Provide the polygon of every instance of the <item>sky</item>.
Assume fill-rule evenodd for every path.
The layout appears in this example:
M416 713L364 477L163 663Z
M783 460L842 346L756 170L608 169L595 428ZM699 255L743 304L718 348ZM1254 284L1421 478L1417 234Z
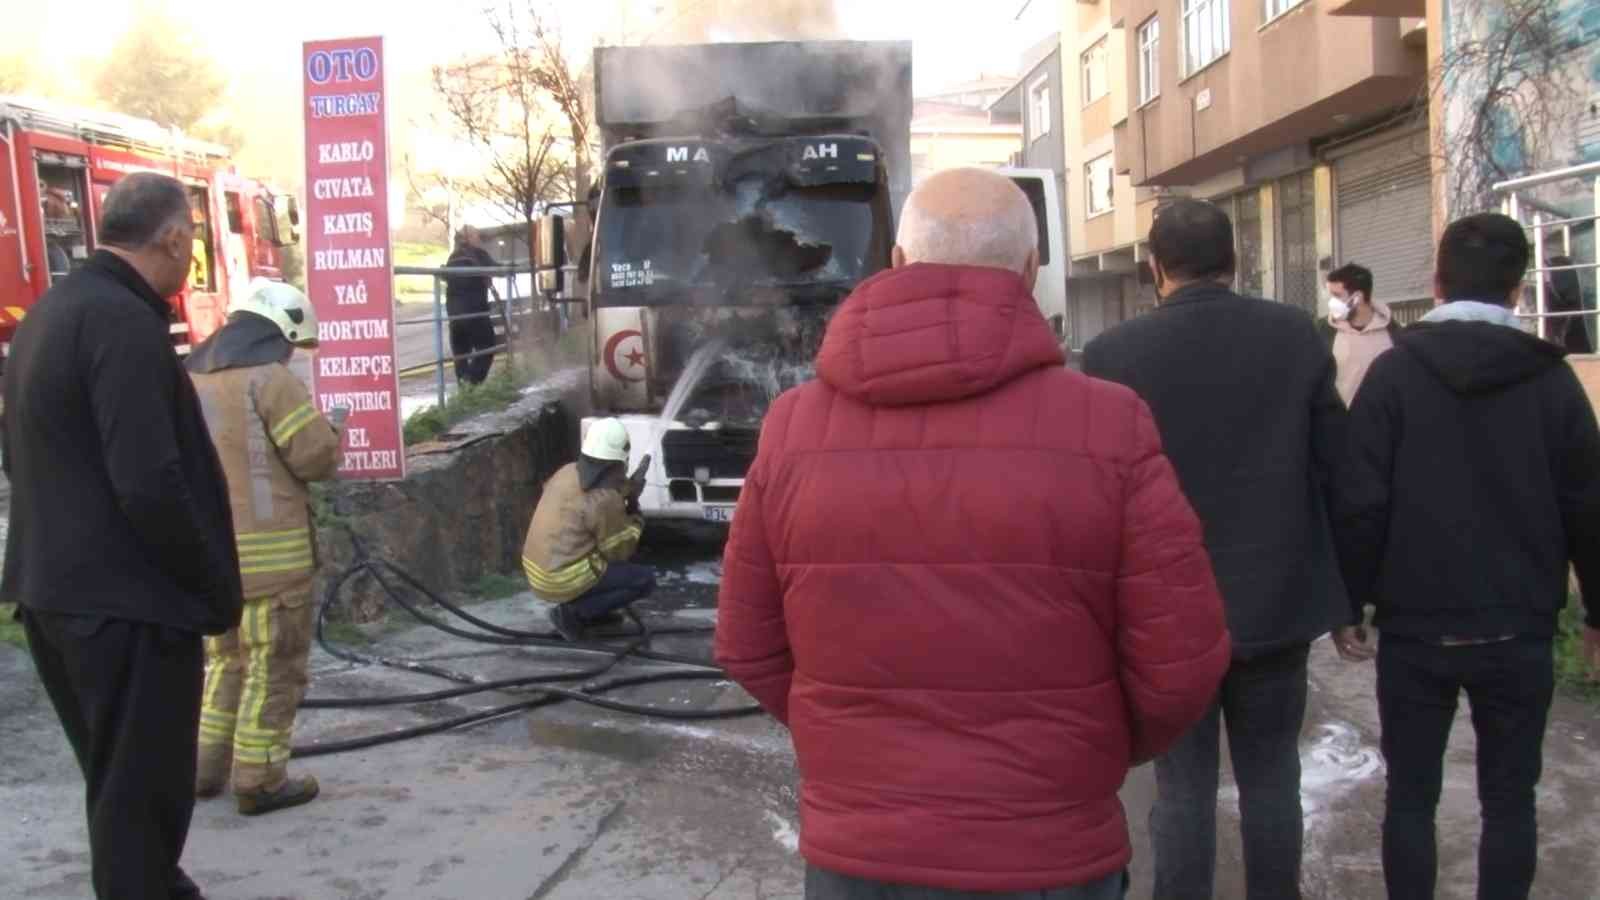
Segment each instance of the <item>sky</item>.
M103 55L135 17L152 8L164 8L197 31L223 64L257 76L295 71L301 40L382 33L396 66L420 67L489 45L492 40L470 0L454 8L434 0L283 0L264 6L222 0L79 0L73 3L33 3L7 13L8 45L39 47L52 66L64 72ZM994 0L985 4L964 0L837 0L836 8L847 37L862 39L911 39L916 46L917 88L920 92L983 73L1012 70L1026 48L1053 29L1052 12L1060 10L1059 0ZM619 27L618 0L598 0L588 3L552 2L570 34L602 33ZM1017 11L1026 5L1027 13L1018 22Z
M137 17L160 9L192 28L229 80L225 103L236 110L248 110L255 125L237 159L243 171L283 182L296 179L299 161L300 43L309 40L383 34L391 95L391 136L401 154L414 142L406 138L435 128L429 74L430 66L494 48L495 41L481 13L482 0L454 4L431 0L281 0L265 6L225 0L78 0L73 3L8 3L6 52L18 47L35 47L34 61L63 99L89 102L93 68ZM916 91L924 93L981 75L1014 73L1023 52L1057 29L1062 0L835 0L835 10L845 38L913 41ZM640 15L688 15L698 6L735 0L550 0L568 40L578 52L597 41L619 42L619 34L656 27L639 21ZM286 121L282 128L272 124L280 114ZM766 0L749 0L758 9Z

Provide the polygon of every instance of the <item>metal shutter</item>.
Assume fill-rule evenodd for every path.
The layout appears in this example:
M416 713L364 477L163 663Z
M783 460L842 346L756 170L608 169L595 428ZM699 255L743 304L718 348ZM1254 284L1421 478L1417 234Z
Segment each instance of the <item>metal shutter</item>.
M1430 160L1414 145L1411 134L1334 160L1334 171L1337 202L1338 264L1359 263L1373 271L1376 297L1389 304L1432 298L1432 204Z

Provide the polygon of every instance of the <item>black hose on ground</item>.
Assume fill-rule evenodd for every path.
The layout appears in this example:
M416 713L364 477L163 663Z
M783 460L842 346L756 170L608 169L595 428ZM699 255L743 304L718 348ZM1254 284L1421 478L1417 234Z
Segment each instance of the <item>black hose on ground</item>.
M293 755L302 758L365 749L469 726L570 700L618 712L680 721L725 719L760 714L762 708L753 704L714 710L684 710L615 700L600 695L628 687L677 681L723 681L728 677L708 660L656 651L648 646L656 635L710 633L711 626L651 626L630 608L626 612L635 629L618 635L625 643L569 642L552 633L512 629L483 620L431 591L413 576L389 562L370 558L363 544L351 534L358 560L334 581L318 608L315 639L331 656L361 665L376 665L423 674L458 683L462 686L429 692L354 698L308 698L301 703L302 709L359 709L443 701L479 693L528 691L533 695L527 700L407 728L340 741L318 742L292 748ZM423 662L358 652L334 643L326 633L326 617L346 584L363 571L373 577L387 599L424 624L466 640L498 646L544 647L601 655L608 658L585 668L489 681ZM481 630L471 632L422 610L385 577L386 573L455 617ZM597 681L628 659L675 664L673 668ZM577 687L558 687L562 683L577 683Z

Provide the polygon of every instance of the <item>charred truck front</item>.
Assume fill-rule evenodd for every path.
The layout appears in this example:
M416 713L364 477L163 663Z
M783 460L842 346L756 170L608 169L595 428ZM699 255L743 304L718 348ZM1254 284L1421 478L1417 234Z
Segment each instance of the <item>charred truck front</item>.
M654 456L641 506L647 516L729 522L755 451L762 416L779 393L808 379L828 318L860 281L889 266L896 213L909 188L910 46L903 43L816 42L599 49L595 57L596 109L603 139L603 168L590 204L595 224L586 256L592 397L595 416L619 416L630 432L635 464L646 452Z

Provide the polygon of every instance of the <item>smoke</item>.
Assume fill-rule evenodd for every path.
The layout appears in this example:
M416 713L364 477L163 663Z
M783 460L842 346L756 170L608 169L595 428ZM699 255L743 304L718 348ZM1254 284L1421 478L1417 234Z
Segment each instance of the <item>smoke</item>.
M659 21L667 23L663 35L667 42L684 43L838 39L845 36L835 8L836 0L673 0L660 4Z

